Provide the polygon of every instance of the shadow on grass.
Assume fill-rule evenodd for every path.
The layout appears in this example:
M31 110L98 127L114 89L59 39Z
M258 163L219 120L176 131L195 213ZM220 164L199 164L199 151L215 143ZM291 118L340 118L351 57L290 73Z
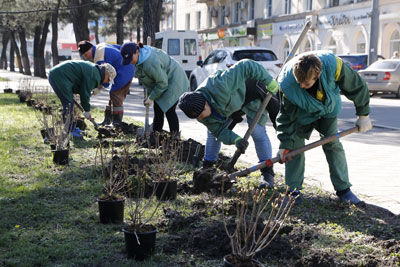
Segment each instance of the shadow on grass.
M18 96L14 94L15 95L9 94L0 94L0 105L13 105L17 104L26 105L26 103L24 103L20 102Z

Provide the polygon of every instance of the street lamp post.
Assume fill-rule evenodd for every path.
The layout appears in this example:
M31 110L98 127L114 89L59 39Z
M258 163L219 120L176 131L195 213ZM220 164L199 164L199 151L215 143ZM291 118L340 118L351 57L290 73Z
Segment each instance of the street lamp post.
M368 64L370 64L376 61L377 59L377 46L378 42L379 22L379 0L373 0L373 3L371 15L370 39L369 54L369 60Z

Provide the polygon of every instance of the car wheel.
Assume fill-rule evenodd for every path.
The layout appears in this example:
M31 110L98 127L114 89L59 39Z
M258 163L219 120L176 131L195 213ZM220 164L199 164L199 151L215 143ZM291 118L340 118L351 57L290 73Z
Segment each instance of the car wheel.
M399 86L396 96L398 98L400 98L400 86Z
M197 89L197 83L196 78L193 77L190 82L190 90L193 91Z

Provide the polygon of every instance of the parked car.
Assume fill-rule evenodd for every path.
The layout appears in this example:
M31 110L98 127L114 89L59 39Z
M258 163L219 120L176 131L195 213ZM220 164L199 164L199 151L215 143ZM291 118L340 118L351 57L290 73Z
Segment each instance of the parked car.
M251 59L258 62L260 64L266 69L271 76L275 78L278 74L282 64L277 58L274 52L268 49L257 47L224 47L211 52L204 61L197 61L197 66L192 72L189 79L190 83L190 87L193 92L208 76L219 70L225 70L241 59Z
M360 75L367 83L371 94L382 93L392 93L396 94L399 99L400 97L400 59L390 59L386 60L380 60L375 62L365 69L359 72Z
M344 55L336 55L339 57L343 60L343 62L347 64L348 66L354 70L358 71L367 68L368 64L368 54L348 54ZM380 59L385 59L383 56L379 55L377 57L378 61Z

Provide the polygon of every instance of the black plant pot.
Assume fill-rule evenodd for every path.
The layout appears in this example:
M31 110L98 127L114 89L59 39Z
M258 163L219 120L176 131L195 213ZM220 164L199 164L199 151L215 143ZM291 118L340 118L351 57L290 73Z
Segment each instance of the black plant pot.
M124 205L126 197L122 199L118 200L107 200L97 199L99 208L100 222L104 224L111 223L122 223L124 218Z
M129 231L125 229L122 230L124 233L126 249L128 256L128 258L132 258L136 260L144 260L152 255L155 251L156 235L157 230L154 227L154 230L147 232L140 233L138 232L134 233Z
M63 150L54 150L53 153L53 161L55 164L62 165L67 165L69 161L69 150L67 149Z
M167 181L155 182L156 191L156 195L157 199L161 201L168 200L172 200L176 199L177 193L177 181L175 180L173 181ZM165 188L165 192L164 191Z
M258 261L254 259L248 262L240 262L238 265L238 263L233 261L232 256L230 253L229 255L225 255L223 259L224 265L224 267L228 267L243 266L264 267L263 266L263 264L262 264Z
M29 106L33 106L35 104L35 100L34 99L30 99L26 101L28 107Z
M19 96L19 101L22 103L26 102L26 96Z
M8 89L4 89L4 93L13 93L13 90L10 88L6 88Z

